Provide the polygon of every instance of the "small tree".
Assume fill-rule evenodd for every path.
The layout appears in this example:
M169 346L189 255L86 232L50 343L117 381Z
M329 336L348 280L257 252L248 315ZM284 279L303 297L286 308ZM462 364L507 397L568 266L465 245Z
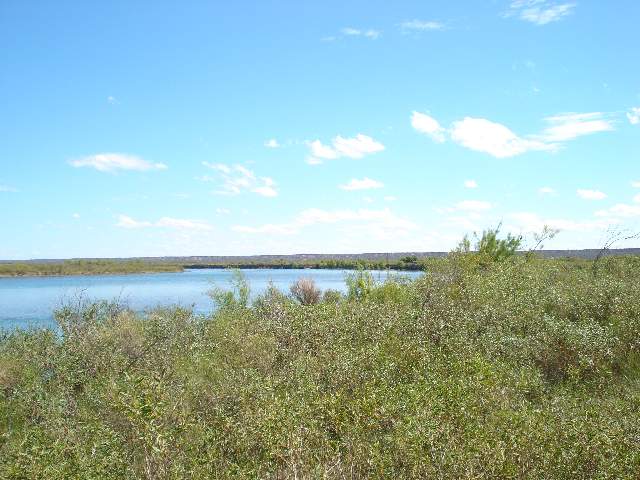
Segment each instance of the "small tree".
M241 270L235 268L232 273L231 283L233 288L231 291L218 287L213 288L207 292L208 296L215 302L218 307L223 309L237 307L248 307L250 298L250 288L249 284Z
M500 229L502 225L500 223L496 228L483 231L482 236L474 235L476 241L473 251L470 239L466 235L459 243L454 252L458 254L467 254L473 252L480 257L494 261L501 261L514 256L522 244L522 235L514 236L509 233L505 238L499 238Z
M361 268L352 273L348 273L345 277L345 282L348 289L348 299L363 299L370 295L375 286L375 281L371 272L370 272Z
M522 236L513 236L509 233L503 240L498 238L501 226L501 223L494 229L490 229L483 231L482 237L476 242L476 249L479 254L490 258L495 261L501 261L514 255L522 243Z
M313 305L319 303L322 293L320 289L316 287L314 280L310 278L300 278L290 287L290 291L293 297L303 305Z
M561 230L552 228L545 224L542 231L533 235L535 243L527 252L527 259L532 259L536 251L544 249L544 242L554 239Z

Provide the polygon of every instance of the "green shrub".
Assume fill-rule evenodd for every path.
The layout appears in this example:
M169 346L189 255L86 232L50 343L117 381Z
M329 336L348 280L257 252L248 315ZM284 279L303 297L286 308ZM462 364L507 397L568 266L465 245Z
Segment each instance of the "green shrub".
M480 263L475 255L452 254L446 259L429 259L427 273L414 281L395 276L376 283L369 272L354 272L349 279L348 301L334 291L317 304L303 305L271 286L250 305L248 284L240 280L209 316L199 316L178 307L135 313L116 302L69 302L56 314L61 331L35 330L0 333L0 478L533 478L635 478L640 470L640 430L637 413L640 409L640 279L637 258L607 259L595 278L586 262L519 257Z

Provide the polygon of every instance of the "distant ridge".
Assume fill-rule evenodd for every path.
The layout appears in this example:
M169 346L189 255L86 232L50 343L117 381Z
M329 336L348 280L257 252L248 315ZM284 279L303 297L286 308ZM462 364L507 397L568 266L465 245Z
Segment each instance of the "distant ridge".
M93 258L51 259L7 260L0 260L0 263L57 263L69 260L98 260L129 261L134 260L154 262L162 262L186 264L245 264L258 263L262 264L271 263L301 263L328 260L394 261L409 256L414 256L420 258L436 258L446 256L449 252L393 252L385 253L333 254L306 254L272 255L226 256L180 256ZM603 249L583 249L581 250L543 250L536 252L546 258L571 258L594 259ZM625 248L623 249L611 249L604 252L608 256L617 256L640 255L640 248Z

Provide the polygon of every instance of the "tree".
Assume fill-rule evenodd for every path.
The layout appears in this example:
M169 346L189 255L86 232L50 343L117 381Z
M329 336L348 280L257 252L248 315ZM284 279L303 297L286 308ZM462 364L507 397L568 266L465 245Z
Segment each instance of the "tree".
M508 233L505 239L498 238L502 224L501 223L494 229L488 229L484 231L481 238L477 240L475 248L478 254L490 258L495 261L501 261L507 258L514 256L518 249L522 243L522 235L514 236Z
M502 224L500 223L496 228L484 230L481 237L474 233L474 237L476 241L473 252L478 256L495 261L501 261L514 256L522 244L522 235L514 236L508 233L506 238L498 238ZM466 234L454 251L456 253L467 254L472 252L471 240Z

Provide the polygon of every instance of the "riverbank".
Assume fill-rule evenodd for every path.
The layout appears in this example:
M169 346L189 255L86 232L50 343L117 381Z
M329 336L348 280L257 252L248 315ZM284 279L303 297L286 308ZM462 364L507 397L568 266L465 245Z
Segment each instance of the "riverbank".
M378 270L425 271L431 263L437 263L447 257L447 252L401 252L397 253L327 254L260 255L250 256L199 256L177 257L153 257L94 259L7 261L0 261L0 277L90 275L103 275L137 273L175 272L187 269L330 269L353 270L361 269ZM602 249L587 249L585 250L542 250L535 252L538 257L567 261L582 262L594 260L603 254ZM606 249L606 256L640 256L640 248ZM518 252L517 255L524 255L528 252Z
M104 260L72 260L59 262L55 261L43 263L33 262L0 263L0 278L63 276L112 275L121 274L145 274L175 272L180 272L186 269L285 269L289 270L306 269L339 270L355 270L359 269L376 270L423 271L426 267L426 260L410 259L406 261L383 262L379 261L342 261L328 260L317 262L284 263L280 261L264 262L184 263L184 264L148 261Z
M72 276L132 274L175 272L183 271L183 267L177 264L161 262L150 262L135 260L67 260L65 261L35 262L12 262L0 263L0 278L25 277Z

